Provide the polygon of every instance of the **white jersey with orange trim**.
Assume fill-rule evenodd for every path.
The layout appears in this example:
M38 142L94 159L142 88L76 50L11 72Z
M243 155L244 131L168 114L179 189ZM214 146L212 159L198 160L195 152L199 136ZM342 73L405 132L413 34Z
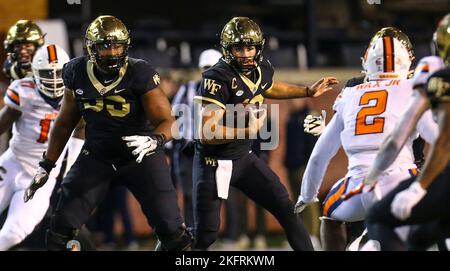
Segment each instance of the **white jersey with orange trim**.
M43 153L47 148L51 126L54 124L59 108L55 108L44 100L35 84L33 78L23 78L12 82L7 91L4 100L6 105L20 111L22 113L18 120L13 123L13 135L9 143L9 147L28 174L33 176L37 167L39 161L42 157Z
M341 142L349 160L349 175L353 171L365 170L372 165L383 141L392 132L402 116L406 106L411 99L413 92L411 80L392 79L392 80L371 81L352 87L345 88L340 96L336 101L333 108L343 121L343 129L340 135ZM421 134L427 142L435 140L435 129L430 128L433 122L431 111L427 111L419 122L417 129L409 139L391 167L401 168L406 169L415 168L412 146L412 142Z

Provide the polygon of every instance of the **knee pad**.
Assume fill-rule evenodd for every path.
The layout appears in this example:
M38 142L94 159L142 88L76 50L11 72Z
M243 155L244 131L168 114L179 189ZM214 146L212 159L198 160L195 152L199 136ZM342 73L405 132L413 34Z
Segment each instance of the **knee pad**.
M47 250L54 251L68 251L72 250L72 245L74 245L75 245L76 241L74 241L74 237L78 235L78 230L69 228L63 229L55 229L51 228L46 231L45 242ZM70 240L75 242L71 245Z
M157 251L183 251L192 250L192 247L194 240L193 236L190 230L183 224L182 224L177 233L167 236L158 236L158 243L155 249Z

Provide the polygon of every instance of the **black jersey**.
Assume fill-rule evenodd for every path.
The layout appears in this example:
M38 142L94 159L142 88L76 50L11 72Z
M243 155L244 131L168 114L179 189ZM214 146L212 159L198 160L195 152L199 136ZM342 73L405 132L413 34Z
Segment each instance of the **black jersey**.
M219 62L204 72L203 72L202 81L194 99L200 101L209 103L213 103L225 109L227 104L235 105L238 104L262 104L264 100L263 94L272 87L274 70L270 62L264 59L259 66L252 72L256 79L253 81L246 76L240 73L222 59ZM228 143L216 145L201 144L198 140L196 146L202 155L222 159L236 159L245 154L248 154L251 149L254 140L250 139L236 139L235 141Z
M427 82L427 94L433 108L437 106L439 103L446 102L450 102L450 66L440 70L432 74L429 78Z
M127 161L134 158L121 137L128 135L147 135L151 133L150 125L147 120L141 102L141 95L157 87L160 82L158 73L144 60L129 58L128 63L120 70L118 78L104 85L97 79L94 73L94 64L85 57L80 57L72 60L63 67L63 77L65 86L73 91L76 99L77 105L86 123L86 137L85 146L96 155L104 159L114 161Z

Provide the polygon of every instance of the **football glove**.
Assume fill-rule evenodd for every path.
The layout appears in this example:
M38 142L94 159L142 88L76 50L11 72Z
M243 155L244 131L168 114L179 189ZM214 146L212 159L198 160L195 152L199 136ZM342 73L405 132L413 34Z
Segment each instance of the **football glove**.
M49 175L51 171L55 166L55 162L51 161L46 158L45 153L44 154L43 160L39 161L39 166L36 173L31 182L29 186L26 190L24 196L24 202L26 202L32 199L37 190L43 186L48 181Z
M326 126L325 124L326 116L326 111L322 110L320 115L319 116L309 115L305 118L304 123L304 131L315 136L320 136L323 132Z
M316 196L312 201L304 201L303 197L300 195L298 198L296 205L295 203L294 212L296 214L300 214L305 208L313 203L314 203L319 201Z
M128 143L125 144L130 148L136 148L131 152L136 158L136 163L141 163L142 159L146 156L150 155L154 153L156 148L165 144L165 138L164 134L156 134L149 136L142 136L138 135L130 136L125 136L121 138Z
M426 195L427 191L423 189L419 182L414 182L408 188L397 194L391 204L391 213L397 218L401 220L405 220L410 217L411 213L413 207L416 206L419 201Z

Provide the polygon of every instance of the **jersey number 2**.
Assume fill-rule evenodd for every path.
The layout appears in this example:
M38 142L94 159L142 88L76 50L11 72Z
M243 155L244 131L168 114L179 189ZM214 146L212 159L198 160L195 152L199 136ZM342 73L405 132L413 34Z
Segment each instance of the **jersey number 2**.
M386 90L378 90L380 91L367 92L361 96L360 100L359 105L367 105L372 100L376 100L375 105L361 108L357 115L355 129L355 135L360 135L382 133L384 129L385 117L373 117L373 123L368 124L366 121L368 116L376 116L381 114L385 112L387 103L388 93Z

